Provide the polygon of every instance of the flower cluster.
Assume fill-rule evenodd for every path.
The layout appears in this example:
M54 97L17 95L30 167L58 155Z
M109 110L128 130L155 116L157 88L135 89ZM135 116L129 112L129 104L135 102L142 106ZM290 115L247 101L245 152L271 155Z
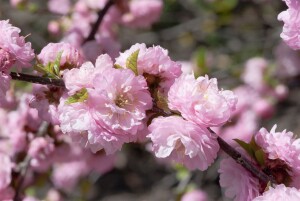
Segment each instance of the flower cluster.
M230 198L234 198L235 201L249 200L271 200L272 196L278 198L281 196L291 196L291 200L297 200L299 193L299 174L300 176L299 162L300 150L298 145L299 143L299 139L295 139L292 132L286 132L285 130L281 132L275 132L276 124L269 133L264 127L255 134L253 139L248 143L240 143L245 152L243 153L250 159L264 172L273 177L278 186L264 193L265 189L267 188L267 184L259 180L240 166L233 160L228 158L222 160L219 171L220 175L220 185L226 189L225 195Z
M13 65L14 65L20 69L23 67L29 67L31 61L34 57L34 52L31 48L31 43L25 41L25 37L18 35L21 31L20 29L11 25L8 20L1 20L0 23L0 106L5 105L7 101L6 94L10 87L9 83L11 78L10 77L9 72Z
M152 108L152 99L148 90L146 80L141 76L135 76L132 70L126 69L121 70L113 68L113 63L108 55L100 55L97 60L95 66L91 63L85 63L78 69L73 69L64 73L64 79L66 84L66 88L69 90L68 95L72 97L82 91L82 96L86 96L83 101L72 103L62 97L59 109L61 126L63 132L68 133L71 137L75 137L83 143L89 146L92 150L97 151L104 148L107 153L112 153L120 149L123 143L137 140L137 131L143 128L143 120L146 116L145 111Z

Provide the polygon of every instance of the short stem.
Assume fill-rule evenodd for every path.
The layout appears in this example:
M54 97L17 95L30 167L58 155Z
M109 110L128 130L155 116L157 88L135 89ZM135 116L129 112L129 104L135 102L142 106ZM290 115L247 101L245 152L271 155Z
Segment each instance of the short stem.
M228 143L218 136L217 136L217 140L221 149L237 162L237 163L241 165L247 170L250 172L261 181L267 184L269 182L273 183L271 184L276 184L276 182L273 177L266 174L257 167L249 160L240 153L235 149L228 144ZM208 129L212 134L217 135L215 132L209 128Z
M61 87L65 87L64 81L62 79L58 79L46 78L44 77L31 75L20 73L11 72L10 75L11 76L13 80L17 80L29 82L34 83L46 85L51 85Z

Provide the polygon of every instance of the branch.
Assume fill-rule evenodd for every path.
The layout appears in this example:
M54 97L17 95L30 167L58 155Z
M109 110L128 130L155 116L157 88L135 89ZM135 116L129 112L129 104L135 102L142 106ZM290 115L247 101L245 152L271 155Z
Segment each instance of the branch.
M218 135L217 140L221 149L225 152L239 164L243 166L244 168L250 172L261 181L267 184L269 182L273 183L271 184L276 184L276 182L273 177L266 174L254 165L253 165L251 161L250 161L240 153L232 147L226 142L221 138ZM208 129L212 134L217 135L214 131L209 128Z
M10 75L11 76L13 80L17 80L24 81L28 82L41 84L46 85L51 85L61 87L65 87L64 81L62 79L58 79L46 78L44 77L31 75L19 73L11 72Z
M114 0L109 0L106 4L102 10L98 11L98 16L97 20L93 25L90 33L86 39L84 40L83 44L87 42L95 39L95 34L96 34L101 23L102 22L105 15L108 11L110 7L114 4Z

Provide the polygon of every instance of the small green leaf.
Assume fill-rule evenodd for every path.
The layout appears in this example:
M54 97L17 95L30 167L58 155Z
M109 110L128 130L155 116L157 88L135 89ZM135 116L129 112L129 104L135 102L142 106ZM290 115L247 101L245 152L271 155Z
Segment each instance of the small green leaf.
M137 50L134 52L127 58L126 63L126 68L131 69L137 76L138 74L137 65L138 55L140 50Z
M34 64L34 70L38 71L36 72L45 73L43 74L47 73L47 72L43 65L39 63L38 62L35 66Z
M85 102L83 101L87 100L88 96L88 93L86 88L84 88L78 91L73 95L68 98L66 102L66 104L70 104L80 102Z
M117 64L114 64L114 68L119 69L124 69L121 65Z
M34 67L35 70L43 74L43 77L54 78L59 79L60 77L60 62L62 54L62 50L61 52L59 52L54 62L50 62L44 66L40 60L36 59L37 61L37 62Z
M258 163L262 166L264 166L265 162L265 156L266 158L265 154L262 149L255 151L255 158Z
M53 71L55 75L59 76L60 68L60 63L63 51L60 51L57 56L56 59L53 64Z
M209 73L209 69L206 64L206 49L203 47L202 47L198 49L196 53L196 64L197 66L200 70L200 75L203 75L207 74ZM196 75L197 78L199 75Z
M255 157L254 152L250 144L247 143L243 141L238 139L234 139L234 141L236 141L249 155L253 158Z

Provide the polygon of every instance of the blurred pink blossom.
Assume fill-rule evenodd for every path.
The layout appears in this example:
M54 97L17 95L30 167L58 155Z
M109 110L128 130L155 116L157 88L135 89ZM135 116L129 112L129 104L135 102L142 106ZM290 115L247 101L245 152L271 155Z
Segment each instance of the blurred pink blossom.
M70 0L48 0L48 9L52 12L58 14L64 15L68 14L68 13L70 10L71 4Z
M181 201L206 201L208 200L207 195L206 193L201 190L195 190L185 193L181 199Z
M251 59L250 59L246 62L245 67L244 74L243 72L242 78L244 82L256 90L260 92L264 91L266 88L266 84L264 79L266 68L267 70L268 63L264 58L256 57Z
M129 3L129 12L124 14L122 17L122 23L128 26L133 27L141 27L143 28L151 26L152 24L158 20L161 14L163 6L163 2L160 0L131 0Z

